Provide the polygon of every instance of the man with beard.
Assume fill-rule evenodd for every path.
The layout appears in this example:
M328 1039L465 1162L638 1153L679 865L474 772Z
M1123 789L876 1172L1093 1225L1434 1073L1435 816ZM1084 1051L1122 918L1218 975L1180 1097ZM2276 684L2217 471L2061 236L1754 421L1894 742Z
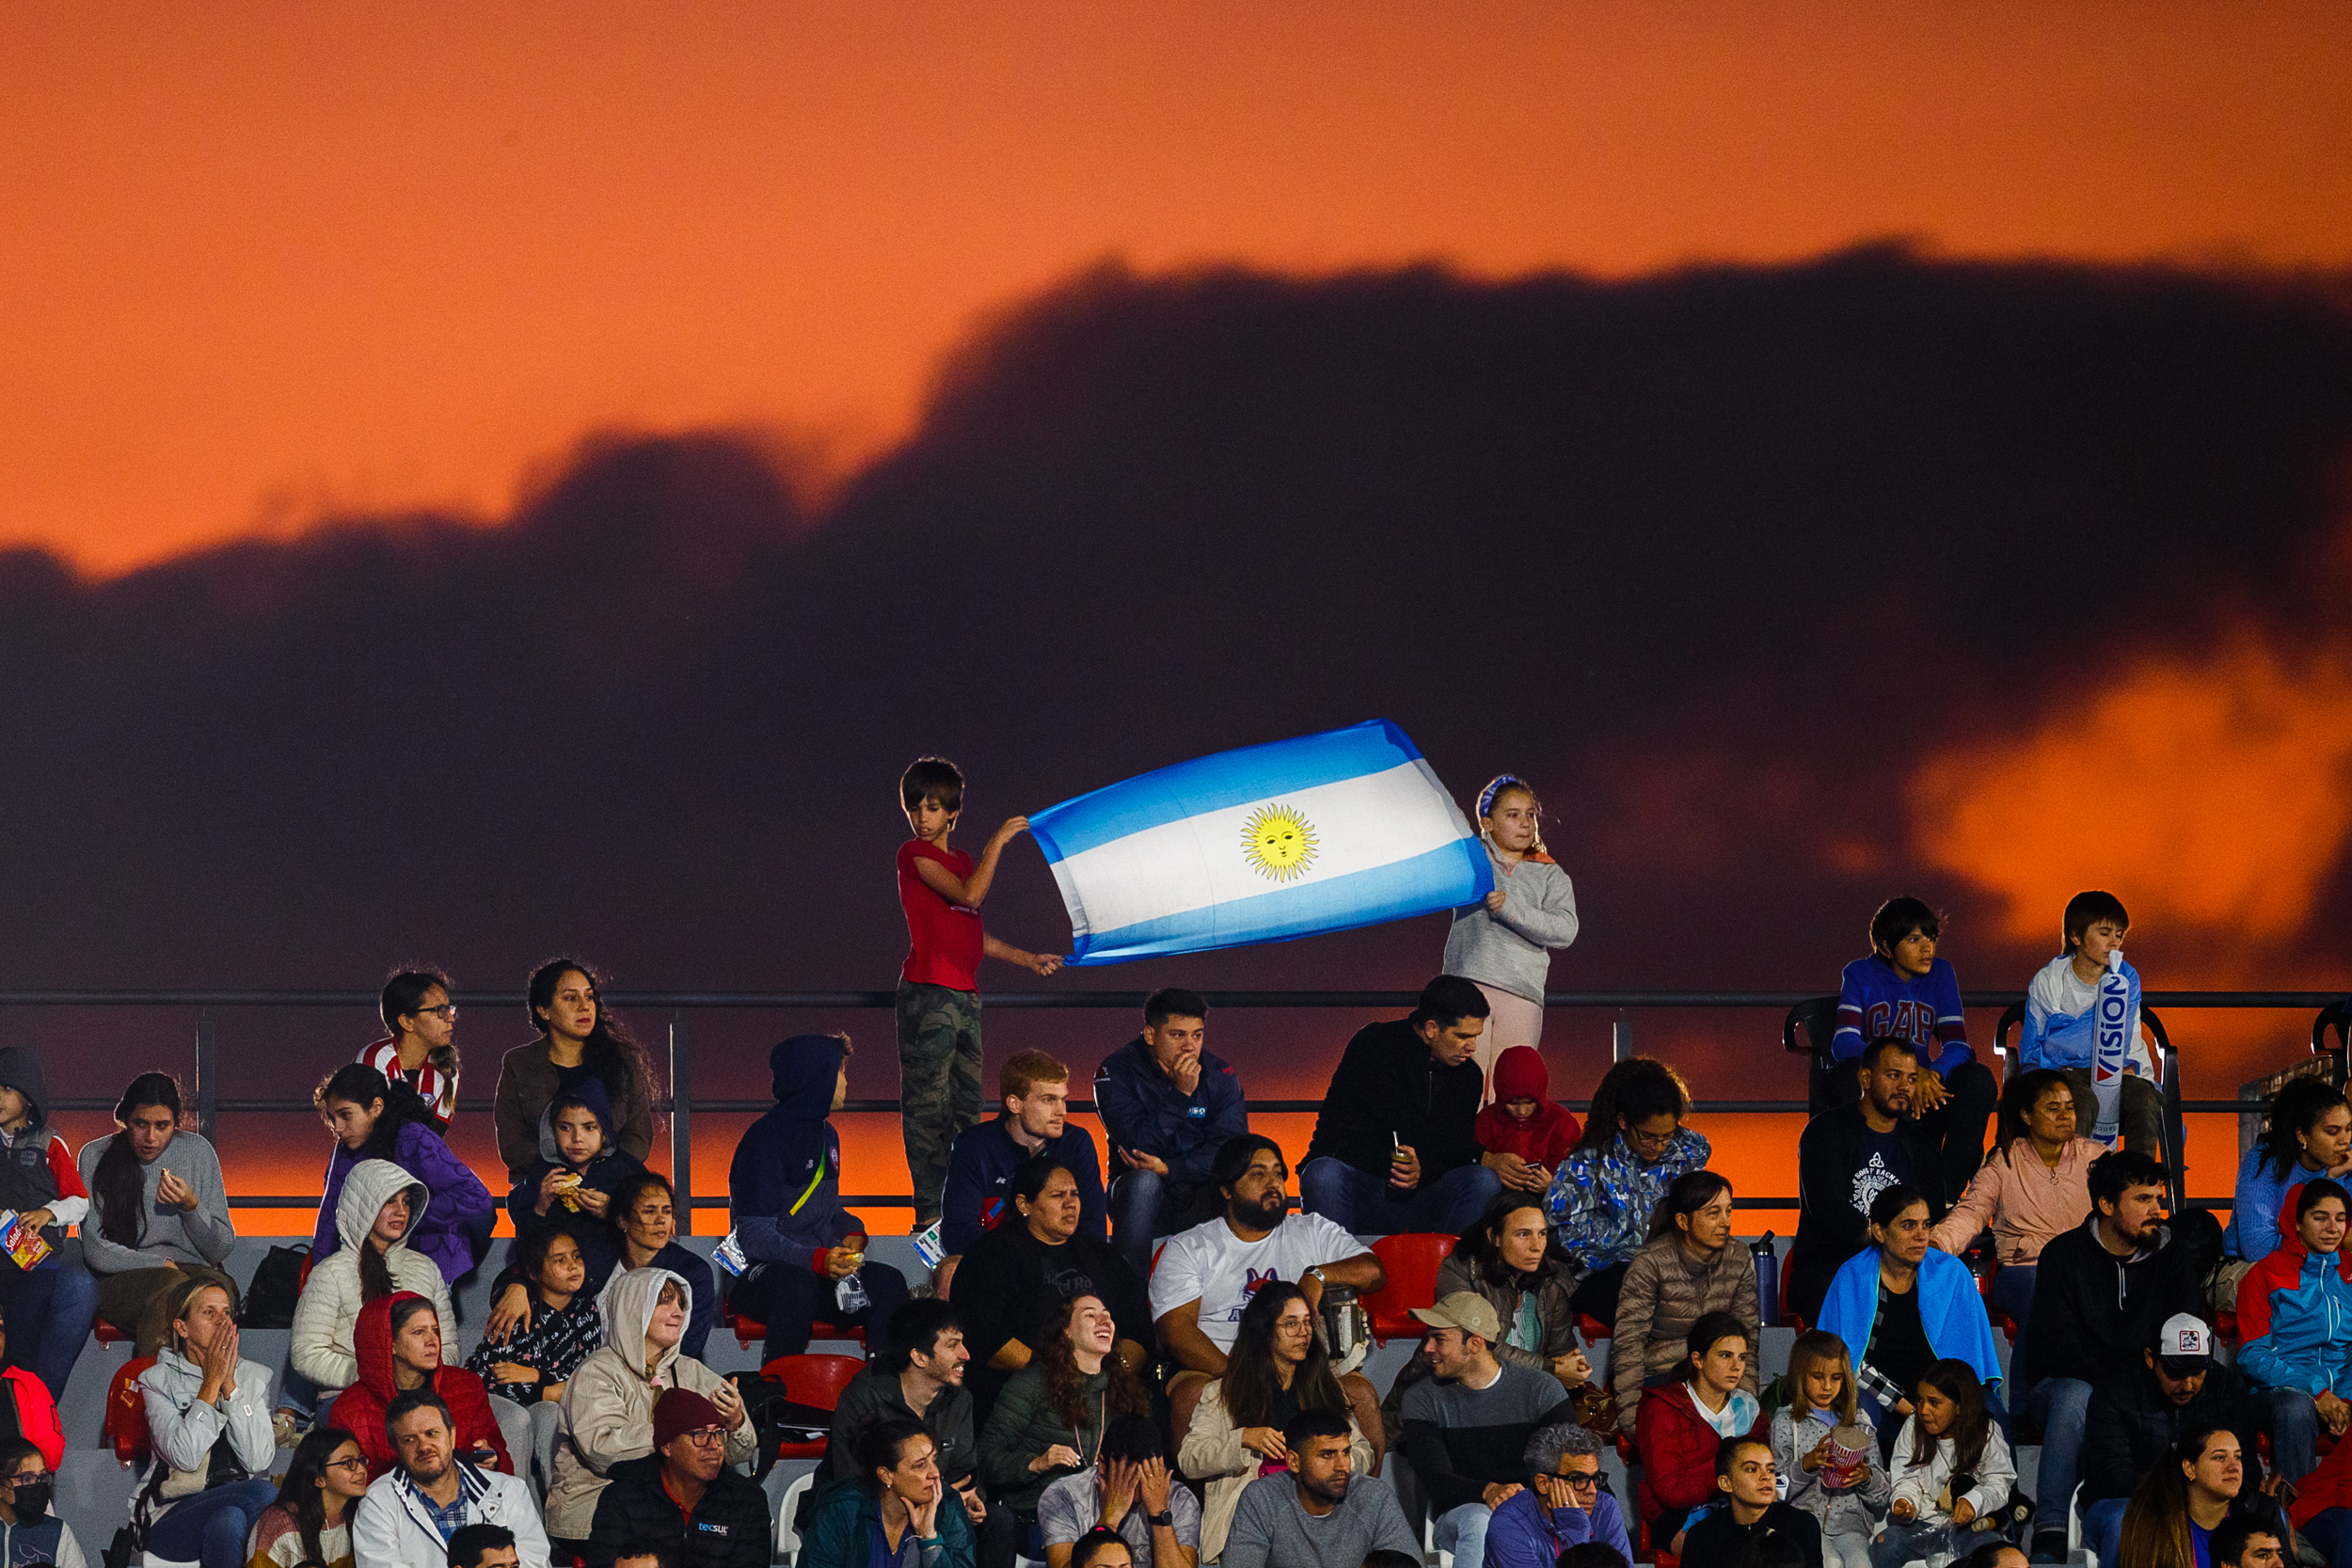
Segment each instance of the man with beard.
M1359 1568L1375 1551L1394 1550L1420 1560L1420 1544L1391 1488L1376 1477L1351 1475L1349 1420L1335 1411L1312 1407L1293 1419L1284 1430L1290 1470L1262 1477L1244 1490L1221 1560L1225 1568Z
M482 1469L456 1455L453 1425L448 1407L430 1387L400 1392L388 1408L385 1425L399 1457L394 1468L371 1485L355 1513L351 1544L358 1568L446 1568L451 1539L463 1527L479 1524L498 1525L513 1532L521 1568L548 1568L550 1547L528 1482L500 1472Z
M965 1380L970 1356L961 1318L949 1304L932 1297L909 1301L889 1320L890 1348L845 1387L835 1407L823 1470L828 1481L859 1475L857 1454L866 1433L887 1419L914 1419L931 1436L942 1480L960 1498L978 1538L978 1558L983 1567L1012 1563L1017 1546L1009 1510L991 1510L981 1499L974 1476L976 1450L974 1401Z
M1914 1044L1899 1037L1883 1036L1870 1041L1855 1061L1861 1094L1856 1103L1834 1106L1810 1119L1799 1141L1800 1221L1791 1255L1788 1307L1809 1323L1817 1321L1831 1281L1846 1260L1869 1243L1868 1213L1879 1193L1901 1184L1925 1194L1932 1212L1940 1214L1945 1203L1935 1151L1928 1145L1914 1116L1914 1090L1918 1066Z
M1222 1376L1243 1311L1259 1287L1277 1279L1297 1284L1318 1314L1327 1285L1347 1285L1361 1296L1381 1288L1386 1276L1377 1258L1347 1232L1323 1215L1289 1213L1288 1169L1279 1146L1263 1134L1245 1133L1226 1141L1218 1149L1211 1173L1224 1204L1224 1213L1168 1240L1151 1279L1151 1308L1164 1345L1183 1369L1169 1383L1174 1432L1184 1433L1206 1381ZM1378 1439L1377 1395L1367 1381L1353 1373L1341 1380L1366 1434Z
M1103 1061L1094 1081L1094 1095L1108 1144L1110 1221L1114 1243L1141 1275L1150 1271L1152 1241L1211 1219L1222 1206L1211 1176L1217 1148L1249 1129L1242 1085L1228 1064L1204 1049L1206 1003L1196 991L1164 987L1146 1000L1143 1033Z
M2193 1427L2218 1425L2243 1434L2262 1430L2265 1422L2235 1368L2214 1359L2214 1333L2200 1318L2183 1312L2166 1321L2154 1344L2142 1352L2143 1366L2099 1383L2089 1403L2079 1468L2084 1543L2095 1545L2102 1564L2119 1560L2122 1514L2137 1484ZM2249 1481L2266 1494L2275 1490L2277 1481L2258 1481L2260 1456L2250 1447L2245 1454Z
M2102 1156L2089 1166L2089 1189L2094 1209L2081 1226L2046 1244L2039 1261L2033 1307L2013 1381L2023 1396L2016 1406L2043 1430L2040 1502L2034 1526L2037 1560L2051 1550L2064 1556L2064 1533L2094 1385L2137 1374L2167 1319L2197 1311L2204 1280L2219 1259L2223 1236L2218 1223L2203 1210L2190 1209L2168 1222L2164 1212L2166 1166L2144 1153L2123 1148Z

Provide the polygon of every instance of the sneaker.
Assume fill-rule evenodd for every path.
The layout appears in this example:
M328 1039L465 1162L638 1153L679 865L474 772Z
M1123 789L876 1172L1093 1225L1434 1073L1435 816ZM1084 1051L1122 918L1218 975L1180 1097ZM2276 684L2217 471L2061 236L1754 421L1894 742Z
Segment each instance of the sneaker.
M2067 1563L2070 1558L2067 1537L2063 1531L2044 1530L2034 1534L2029 1559L2034 1563Z

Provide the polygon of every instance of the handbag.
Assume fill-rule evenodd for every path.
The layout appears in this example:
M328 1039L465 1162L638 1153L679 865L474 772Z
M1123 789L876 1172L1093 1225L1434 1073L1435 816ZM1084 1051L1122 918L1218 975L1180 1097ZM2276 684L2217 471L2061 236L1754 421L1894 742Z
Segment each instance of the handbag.
M309 1243L271 1247L255 1271L245 1296L238 1321L241 1328L271 1330L291 1328L309 1252Z

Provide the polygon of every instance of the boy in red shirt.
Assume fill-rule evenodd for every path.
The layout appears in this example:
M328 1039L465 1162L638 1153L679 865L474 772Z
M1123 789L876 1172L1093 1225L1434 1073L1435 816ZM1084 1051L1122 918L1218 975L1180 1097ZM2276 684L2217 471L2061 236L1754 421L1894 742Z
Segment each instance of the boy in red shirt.
M923 757L909 767L901 780L902 803L914 836L897 851L898 885L912 943L896 993L903 1136L915 1205L914 1229L918 1234L938 1221L950 1148L958 1133L979 1121L982 1101L982 1056L977 968L983 956L1018 964L1047 976L1062 965L1059 956L1031 954L983 932L979 913L1005 846L1029 827L1025 816L1009 818L990 837L977 859L947 844L961 808L964 782L960 770L944 758Z

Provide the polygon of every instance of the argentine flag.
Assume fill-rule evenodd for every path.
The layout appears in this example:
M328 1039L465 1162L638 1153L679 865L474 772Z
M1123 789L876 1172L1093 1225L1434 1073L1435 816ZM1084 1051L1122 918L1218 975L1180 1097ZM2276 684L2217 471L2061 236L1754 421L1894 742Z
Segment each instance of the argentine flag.
M1074 964L1096 964L1295 939L1478 903L1494 885L1489 859L1469 823L1410 740L1387 720L1230 752L1153 771L1031 814L1030 830L1050 863L1072 919Z

